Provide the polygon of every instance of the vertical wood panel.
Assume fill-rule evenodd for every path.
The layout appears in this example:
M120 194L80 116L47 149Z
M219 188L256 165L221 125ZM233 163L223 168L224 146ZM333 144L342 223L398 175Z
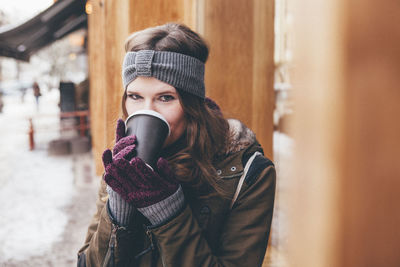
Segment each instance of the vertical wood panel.
M398 152L400 148L400 126L398 122L400 92L399 88L400 52L400 5L398 1L323 1L300 1L296 7L296 68L295 73L296 111L294 125L296 136L296 170L291 178L293 187L291 226L291 258L293 266L337 266L343 267L366 266L399 266L400 260L398 244L400 219L400 168Z
M129 14L130 8L129 1L105 1L105 33L105 51L104 55L106 59L106 67L105 71L106 81L106 99L105 103L106 117L106 130L107 146L112 147L115 136L116 121L121 115L121 100L123 93L123 87L121 75L122 71L122 64L125 53L124 48L124 42L129 33Z
M274 61L273 63L274 17L273 1L253 0L249 1L239 0L230 1L216 0L204 0L204 35L210 45L210 57L206 67L206 80L207 94L221 106L226 116L238 118L254 130L268 157L272 158L273 108L274 98L273 83Z
M206 82L207 94L218 102L227 116L238 118L251 127L252 114L250 105L252 102L252 89L253 83L252 79L253 57L253 1L233 0L235 1L205 0L204 35L210 45L210 56L206 68Z
M288 220L290 232L288 234L290 247L288 256L291 262L291 266L310 267L340 266L338 240L342 236L339 229L341 218L340 184L342 181L343 167L343 117L345 89L343 85L344 81L343 42L342 15L344 11L342 5L343 1L332 0L326 1L309 0L300 2L294 2L295 59L294 66L294 83L295 107L293 127L296 144L295 167L291 177L283 177L290 185L288 194L291 198L288 202L291 215Z
M274 72L275 68L274 59L274 1L254 0L254 16L253 21L254 25L253 48L253 62L252 111L252 121L251 125L257 136L263 146L265 154L273 159L273 148L272 144L273 136L273 114L275 106L274 81Z
M148 27L160 25L169 22L180 22L184 23L190 27L194 26L195 19L193 17L195 13L193 9L195 6L195 0L168 0L170 1L158 0L145 1L139 0L130 1L132 10L130 14L130 31L132 32L143 29Z
M343 217L344 250L343 266L382 266L389 267L400 266L399 242L400 238L400 155L400 125L399 121L400 107L399 103L400 97L400 1L366 1L356 0L346 2L348 16L347 23L347 31L346 58L348 62L347 69L348 73L346 87L347 108L345 125L347 141L345 175L342 188L345 202Z
M106 76L104 75L105 71L106 59L104 55L105 51L105 30L105 17L103 8L100 0L94 0L90 2L93 9L92 13L88 18L88 43L89 61L90 95L91 130L92 140L92 149L96 166L96 172L99 176L102 172L101 155L106 145L106 126L105 122L106 118L106 107L105 103L106 85Z

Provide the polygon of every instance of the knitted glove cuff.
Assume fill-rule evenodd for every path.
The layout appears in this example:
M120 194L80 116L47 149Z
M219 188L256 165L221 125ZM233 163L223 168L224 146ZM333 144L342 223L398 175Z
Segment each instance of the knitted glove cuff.
M179 186L178 190L173 194L165 199L148 207L138 208L138 212L139 211L150 221L152 225L159 225L171 218L175 215L183 208L184 204L184 195L181 186Z
M115 222L121 226L127 226L131 223L131 219L133 214L135 210L134 206L125 201L122 197L109 186L107 184L106 190L109 196L108 203L110 212L111 212L110 216L112 217Z

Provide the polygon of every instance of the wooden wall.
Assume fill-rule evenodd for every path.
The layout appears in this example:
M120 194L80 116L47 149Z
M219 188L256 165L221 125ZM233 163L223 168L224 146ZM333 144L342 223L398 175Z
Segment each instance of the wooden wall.
M240 0L226 1L204 0L204 16L201 21L203 34L210 44L210 56L206 69L206 83L208 95L217 101L227 116L237 118L253 129L264 148L267 156L272 158L273 113L274 105L274 93L273 86L274 64L273 58L274 48L274 2L261 0L246 1Z
M398 117L400 113L400 74L400 5L398 1L346 0L331 0L325 1L308 0L295 3L295 76L296 108L295 118L292 124L296 141L295 169L291 177L290 222L290 266L325 267L400 266L399 242L400 238L400 168L398 152L400 148L400 125Z
M88 34L89 69L90 91L90 97L89 101L90 105L91 121L92 147L93 154L95 158L96 168L96 172L99 176L102 172L101 157L102 152L107 145L106 133L107 133L106 115L107 111L106 106L106 90L107 86L106 67L105 67L107 59L104 53L106 45L105 39L106 33L105 13L103 1L98 0L93 0L89 2L92 6L92 14L89 15L88 24L89 29Z

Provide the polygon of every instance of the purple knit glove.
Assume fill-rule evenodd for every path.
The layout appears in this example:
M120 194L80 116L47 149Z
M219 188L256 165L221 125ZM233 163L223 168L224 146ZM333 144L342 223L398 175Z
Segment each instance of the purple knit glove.
M136 152L135 147L136 149L136 136L125 136L125 122L120 118L117 122L116 133L116 143L114 147L112 152L108 149L103 152L102 158L105 171L104 177L108 179L112 175L108 169L107 171L107 167L113 164L116 160L121 159L129 160L132 159ZM117 192L121 190L117 187L122 185L114 185L114 187L110 187L115 190L113 191Z
M129 161L123 157L111 158L108 153L102 156L106 172L104 178L107 184L127 202L134 205L137 208L147 207L157 203L165 199L173 194L178 190L179 184L165 159L161 158L158 160L157 165L158 172L151 170L141 158L135 157L130 161Z
M113 153L114 157L118 155L118 153L123 152L120 156L122 156L127 159L129 160L135 156L136 150L135 151L136 145L136 137L135 135L131 136L126 136L126 132L125 125L124 121L122 119L118 119L117 123L116 132L116 143L113 149Z

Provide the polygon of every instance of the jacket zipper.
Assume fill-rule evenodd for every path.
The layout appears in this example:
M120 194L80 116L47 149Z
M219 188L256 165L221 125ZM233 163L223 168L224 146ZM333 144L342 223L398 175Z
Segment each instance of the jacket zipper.
M115 244L116 238L117 227L113 225L113 229L112 230L108 249L102 266L105 267L113 267L115 266L114 259Z
M153 237L153 236L150 230L148 229L146 229L146 234L149 238L150 242L150 248L152 249L154 248Z
M154 249L155 247L153 238L153 234L150 230L150 229L147 228L146 231L146 233L150 240L151 244L151 248ZM156 244L157 246L159 255L161 259L162 266L164 267L168 266L165 263L165 261L160 249L159 244L158 246L158 241ZM157 264L156 262L155 264Z

